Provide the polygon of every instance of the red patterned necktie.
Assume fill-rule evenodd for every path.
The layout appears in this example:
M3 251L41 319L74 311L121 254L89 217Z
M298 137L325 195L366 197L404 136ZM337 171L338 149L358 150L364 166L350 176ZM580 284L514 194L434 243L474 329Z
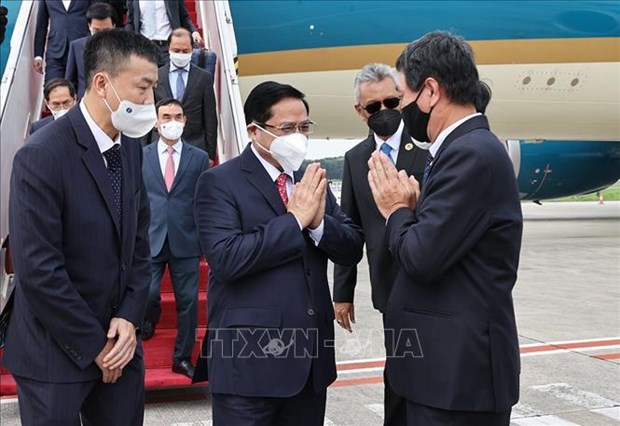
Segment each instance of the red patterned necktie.
M288 176L286 173L281 173L276 180L276 183L280 197L282 200L285 206L288 204L288 198L286 188L286 183Z

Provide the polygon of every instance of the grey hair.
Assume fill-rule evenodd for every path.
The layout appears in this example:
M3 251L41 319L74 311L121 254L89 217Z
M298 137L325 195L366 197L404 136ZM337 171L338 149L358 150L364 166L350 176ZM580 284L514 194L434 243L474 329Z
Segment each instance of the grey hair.
M387 78L391 78L394 82L397 88L399 88L398 79L396 70L388 65L379 63L372 63L363 67L356 76L354 81L353 92L357 103L360 99L360 87L362 84L382 81Z

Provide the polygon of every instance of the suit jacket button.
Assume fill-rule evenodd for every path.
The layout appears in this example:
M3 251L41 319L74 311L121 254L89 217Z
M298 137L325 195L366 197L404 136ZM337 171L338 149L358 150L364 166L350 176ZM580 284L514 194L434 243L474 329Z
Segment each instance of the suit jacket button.
M126 266L125 262L122 262L121 265L121 270L124 271L125 271L126 267Z
M312 308L310 308L307 310L307 314L310 316L314 316L315 312Z

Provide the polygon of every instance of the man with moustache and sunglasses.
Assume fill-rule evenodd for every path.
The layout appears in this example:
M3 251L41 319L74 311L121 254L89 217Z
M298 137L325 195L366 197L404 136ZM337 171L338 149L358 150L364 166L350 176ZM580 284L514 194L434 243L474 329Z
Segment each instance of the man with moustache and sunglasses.
M402 170L421 181L427 152L418 148L404 127L401 117L401 95L397 82L397 75L394 69L384 64L373 63L362 68L354 80L354 93L357 102L354 107L361 120L366 122L371 132L369 136L345 154L345 158L341 198L341 207L352 220L363 229L365 235L372 293L373 307L384 314L392 285L398 268L388 250L385 240L385 221L375 204L367 178L368 170L368 161L374 151L379 150L387 155L398 170ZM334 305L337 322L343 328L352 332L351 323L355 323L354 304L354 293L357 280L357 266L334 265ZM384 395L385 425L406 425L406 407L405 400L394 393L389 385L388 381L384 380L385 386Z

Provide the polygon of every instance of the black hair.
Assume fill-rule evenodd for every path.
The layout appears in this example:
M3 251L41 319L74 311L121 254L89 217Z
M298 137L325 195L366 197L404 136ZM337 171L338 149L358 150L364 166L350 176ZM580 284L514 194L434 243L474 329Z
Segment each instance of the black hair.
M114 24L117 22L116 12L114 10L109 4L101 2L91 4L86 13L87 22L90 24L93 20L104 20L110 18Z
M295 98L302 101L309 114L309 106L302 92L290 85L278 83L273 81L268 81L259 84L251 91L246 100L244 106L244 111L247 125L253 122L265 124L273 115L271 107L285 98Z
M479 112L484 112L491 97L491 91L487 84L479 80L479 76L471 46L460 37L444 31L435 31L427 34L409 44L397 59L396 66L397 70L404 73L407 86L413 91L419 91L427 78L431 77L438 81L452 102L462 105L473 104Z
M88 38L85 45L84 56L84 70L86 81L86 88L88 89L92 83L93 76L98 72L105 71L112 77L116 76L126 67L130 60L131 55L135 55L145 59L153 64L157 65L159 58L159 48L147 38L137 33L132 32L119 29L109 29L111 30L101 31Z
M49 101L49 98L52 91L60 87L64 87L68 88L71 97L75 99L76 92L75 88L71 82L63 78L55 78L48 81L44 86L43 94L46 101Z
M159 112L160 107L165 106L171 105L175 105L179 106L182 110L183 111L183 115L185 115L183 104L179 101L173 98L164 98L157 102L155 106L157 115Z
M190 31L183 27L179 27L179 28L174 29L170 34L167 41L169 46L173 37L181 37L185 36L189 37L190 45L193 45L193 41L192 34Z

